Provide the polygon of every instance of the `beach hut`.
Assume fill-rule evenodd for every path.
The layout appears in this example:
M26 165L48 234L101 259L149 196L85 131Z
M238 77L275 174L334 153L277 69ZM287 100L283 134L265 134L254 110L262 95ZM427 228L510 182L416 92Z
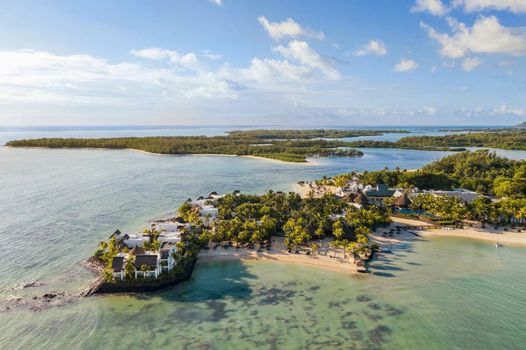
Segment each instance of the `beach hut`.
M394 205L395 206L401 208L408 208L412 202L411 201L408 196L406 192L405 192L395 200Z

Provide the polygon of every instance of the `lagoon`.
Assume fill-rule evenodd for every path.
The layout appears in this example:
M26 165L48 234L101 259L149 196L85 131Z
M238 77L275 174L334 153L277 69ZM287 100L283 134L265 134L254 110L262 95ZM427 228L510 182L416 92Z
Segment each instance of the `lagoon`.
M160 348L285 348L312 347L440 349L444 348L519 349L526 340L522 316L526 310L526 300L522 292L526 286L524 248L505 247L497 250L492 244L467 240L435 237L412 243L372 264L372 275L350 277L336 272L267 262L215 263L199 266L190 282L175 289L148 296L114 296L73 300L71 304L34 311L15 309L0 314L0 348L92 348L107 347L131 349L150 344ZM13 149L0 147L0 168L2 179L0 190L0 237L4 251L0 258L0 298L4 303L15 297L31 298L49 291L75 292L83 289L93 277L77 263L90 255L98 243L116 229L139 230L150 219L173 212L185 199L214 191L260 193L269 189L289 191L296 182L349 171L376 170L387 166L414 169L442 157L447 153L389 149L365 149L363 158L314 159L315 165L290 164L252 158L211 156L161 156L121 150L71 150ZM38 280L37 287L21 289L20 284ZM14 136L0 133L0 139L8 139ZM18 132L17 137L30 137L25 132ZM203 133L223 132L219 129Z

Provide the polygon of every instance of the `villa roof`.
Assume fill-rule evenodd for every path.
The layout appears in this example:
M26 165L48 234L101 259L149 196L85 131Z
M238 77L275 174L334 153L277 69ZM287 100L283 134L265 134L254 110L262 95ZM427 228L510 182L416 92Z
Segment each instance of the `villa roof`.
M367 204L368 202L368 200L364 193L360 192L354 199L354 202L360 204Z
M130 252L130 254L135 255L140 255L145 253L144 249L138 246L135 246Z
M402 207L406 207L410 205L411 203L411 201L408 196L405 192L395 200L394 205L397 206Z
M366 191L366 195L370 197L392 197L395 192L395 190L390 190L386 184L378 184L376 190L374 190Z
M112 267L113 271L118 272L119 272L123 269L124 257L122 256L114 256L112 262Z
M115 236L119 236L121 233L121 231L119 230L117 230L109 236L110 239Z
M157 266L157 255L145 254L143 255L137 255L134 264L136 269L140 269L142 265L146 265L147 266L152 270L156 268Z

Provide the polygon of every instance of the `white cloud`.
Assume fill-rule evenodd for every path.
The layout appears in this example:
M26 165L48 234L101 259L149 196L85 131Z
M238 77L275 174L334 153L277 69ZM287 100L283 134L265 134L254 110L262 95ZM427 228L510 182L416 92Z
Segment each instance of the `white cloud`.
M437 115L437 108L436 108L432 106L424 106L417 112L420 114L431 116L433 116Z
M526 1L522 0L457 0L455 3L458 5L463 5L465 12L473 12L487 10L506 10L515 13L521 13L526 12Z
M91 105L133 105L155 100L162 101L164 97L167 103L183 102L192 98L229 99L236 98L238 94L237 87L231 81L211 72L204 74L194 73L179 75L177 70L148 67L140 64L127 62L111 63L106 60L88 55L77 55L61 56L46 52L27 50L0 51L0 105L16 103L27 104L44 104ZM151 57L158 57L153 50L143 53ZM186 59L182 58L184 64Z
M339 71L334 68L330 62L320 56L321 55L311 48L307 42L303 41L293 40L288 43L288 46L285 47L281 45L274 48L273 50L279 53L288 59L299 62L300 65L318 70L323 73L325 79L334 80L341 78Z
M153 47L149 48L137 50L133 49L130 53L137 57L148 59L159 60L163 60L167 59L170 63L181 67L182 68L197 71L199 71L203 69L198 59L197 54L193 53L180 54L176 51L170 50Z
M411 9L411 12L427 12L433 15L438 16L442 16L446 14L449 10L442 2L441 0L417 0Z
M241 70L241 76L246 79L262 83L272 83L284 81L298 81L307 79L312 76L312 71L310 68L293 64L286 60L282 60L253 58L250 67L247 69Z
M279 39L283 38L288 37L296 38L301 36L306 37L314 38L320 40L324 40L325 36L323 32L318 32L302 27L299 23L295 22L292 18L288 18L286 21L280 22L269 22L267 18L263 16L258 17L259 22L267 32L271 38L275 39Z
M491 113L492 115L517 116L525 116L526 114L526 109L518 108L509 108L505 105L501 105L500 107L496 108L493 109Z
M215 5L220 6L224 5L223 4L223 0L208 0Z
M422 28L426 31L429 37L437 41L441 45L440 54L445 57L458 58L470 53L503 54L521 55L526 53L526 38L524 30L504 27L499 22L497 18L493 16L487 17L482 16L478 18L471 28L462 23L450 18L447 19L453 35L439 33L433 28L421 21Z
M394 70L396 72L404 72L413 70L419 67L419 65L413 60L401 59L401 61L397 64L395 65Z
M365 45L364 45L358 49L355 53L355 55L360 56L364 56L369 54L376 55L385 55L387 52L385 45L382 41L378 40L371 40Z
M467 58L463 61L462 65L462 69L465 71L470 71L472 70L481 64L481 62L479 59L475 58Z

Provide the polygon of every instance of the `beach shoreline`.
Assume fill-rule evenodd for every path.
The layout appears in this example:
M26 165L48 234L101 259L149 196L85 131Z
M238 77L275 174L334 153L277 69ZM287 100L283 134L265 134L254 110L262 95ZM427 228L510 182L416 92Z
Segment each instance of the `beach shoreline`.
M212 262L231 261L270 261L284 263L290 263L307 266L312 266L329 270L355 275L360 274L356 265L348 260L341 257L330 258L328 255L312 255L288 253L283 243L283 239L278 237L274 237L272 245L272 250L260 252L243 248L238 249L230 247L227 249L220 247L213 251L202 250L198 255L198 264L204 264Z
M284 164L292 165L313 166L319 165L320 163L308 158L306 162L290 162L282 160L251 155L242 155L224 154L206 153L194 154L190 153L186 154L167 154L150 152L131 148L118 148L112 149L108 148L86 147L77 147L79 148L71 147L50 148L44 147L15 147L4 145L1 148L10 149L46 149L50 150L57 149L67 150L65 149L84 150L95 150L118 151L131 151L149 155L162 156L180 156L203 157L208 157L212 156L217 157L236 157L257 159L262 160Z
M448 230L433 229L422 231L422 235L425 237L452 237L465 238L488 242L513 245L522 246L526 246L526 233L508 232L501 230L497 230L479 229L470 227L468 228Z

